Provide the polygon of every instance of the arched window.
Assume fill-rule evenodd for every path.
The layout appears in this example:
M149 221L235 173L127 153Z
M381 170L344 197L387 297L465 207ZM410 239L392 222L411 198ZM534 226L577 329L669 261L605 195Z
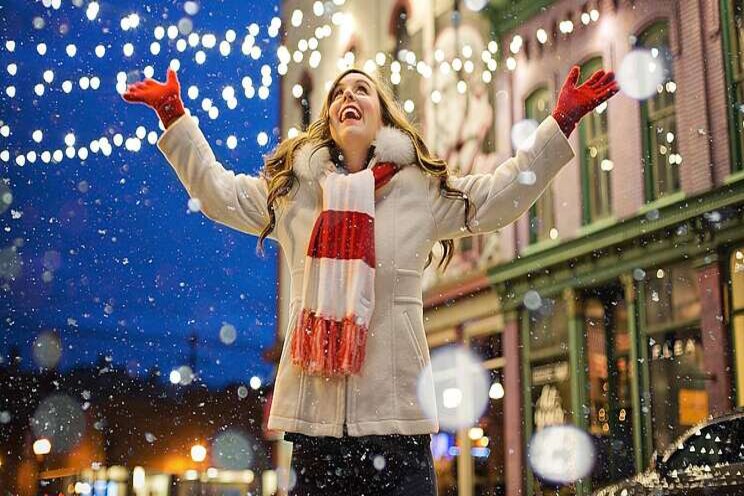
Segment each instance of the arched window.
M726 48L725 52L726 56L725 66L727 78L727 86L731 144L732 148L732 172L744 169L744 115L740 110L744 104L744 0L726 0L720 3L723 8L722 12L723 32Z
M555 227L554 201L553 194L553 188L551 184L532 206L529 211L529 224L530 244L555 237L555 231L552 237L551 232ZM532 92L525 100L525 118L535 120L539 124L549 115L551 107L550 100L550 93L547 87L540 87Z
M680 190L679 164L681 157L678 152L678 145L676 125L675 100L676 84L673 80L672 59L669 47L668 24L665 20L654 24L645 30L638 38L638 45L650 50L652 56L660 61L665 75L664 81L659 85L655 94L641 103L641 111L645 165L644 169L645 183L645 199L649 202Z
M613 165L610 159L608 140L607 102L605 102L583 118L579 126L580 153L582 174L583 203L583 223L588 224L610 216L612 200L611 195L611 172ZM584 63L581 67L581 84L595 71L602 69L602 57L595 57Z

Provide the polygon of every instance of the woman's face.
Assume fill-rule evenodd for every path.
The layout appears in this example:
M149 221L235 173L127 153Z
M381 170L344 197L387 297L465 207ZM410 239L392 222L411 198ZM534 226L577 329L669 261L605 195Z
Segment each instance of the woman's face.
M369 147L382 125L382 119L379 98L372 82L364 75L357 73L350 73L343 77L332 90L329 110L331 137L341 149L352 147Z

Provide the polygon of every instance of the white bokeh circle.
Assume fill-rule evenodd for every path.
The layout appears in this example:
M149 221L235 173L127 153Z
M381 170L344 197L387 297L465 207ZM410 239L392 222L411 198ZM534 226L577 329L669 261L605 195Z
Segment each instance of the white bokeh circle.
M629 96L635 99L642 100L649 98L657 92L657 88L663 83L666 78L666 71L662 58L653 56L651 51L646 49L635 49L627 54L623 59L617 74L617 80L621 90Z
M528 451L528 460L535 474L542 480L563 485L572 483L589 475L595 463L595 450L590 436L582 430L572 425L552 425L544 428L534 434L529 444Z
M488 373L477 356L465 346L451 345L432 352L431 361L422 371L418 379L417 392L419 403L427 417L439 420L440 427L445 430L452 431L471 426L476 423L483 414L487 406L490 381Z

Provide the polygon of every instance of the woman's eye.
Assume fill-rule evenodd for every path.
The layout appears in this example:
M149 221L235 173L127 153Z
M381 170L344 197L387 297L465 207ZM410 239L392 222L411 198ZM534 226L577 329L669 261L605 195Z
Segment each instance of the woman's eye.
M365 94L369 93L368 92L366 88L364 87L359 87L358 90L359 91L364 93Z

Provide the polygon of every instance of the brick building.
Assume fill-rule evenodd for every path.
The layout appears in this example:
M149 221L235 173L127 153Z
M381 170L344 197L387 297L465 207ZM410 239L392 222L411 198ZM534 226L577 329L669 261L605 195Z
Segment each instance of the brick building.
M495 234L457 240L457 256L445 274L428 271L422 299L430 349L456 342L469 344L482 358L492 377L491 399L478 428L440 435L435 441L441 494L541 494L540 483L531 474L525 451L533 432L551 423L573 423L591 434L597 450L597 464L590 478L560 493L579 494L645 468L654 449L663 449L676 435L706 416L744 405L744 336L744 174L741 107L744 59L739 48L744 39L742 2L735 0L678 1L580 0L492 2L479 12L468 8L480 2L424 0L351 1L322 3L323 9L299 0L284 2L284 21L289 27L297 9L304 17L287 31L282 93L283 136L315 117L328 83L342 68L352 64L379 72L391 85L404 108L423 131L427 141L457 174L487 173L515 152L515 140L550 113L558 90L571 64L582 65L582 77L602 66L630 76L624 92L586 118L570 138L577 157L564 168L541 199L519 220ZM627 96L650 86L642 100Z

